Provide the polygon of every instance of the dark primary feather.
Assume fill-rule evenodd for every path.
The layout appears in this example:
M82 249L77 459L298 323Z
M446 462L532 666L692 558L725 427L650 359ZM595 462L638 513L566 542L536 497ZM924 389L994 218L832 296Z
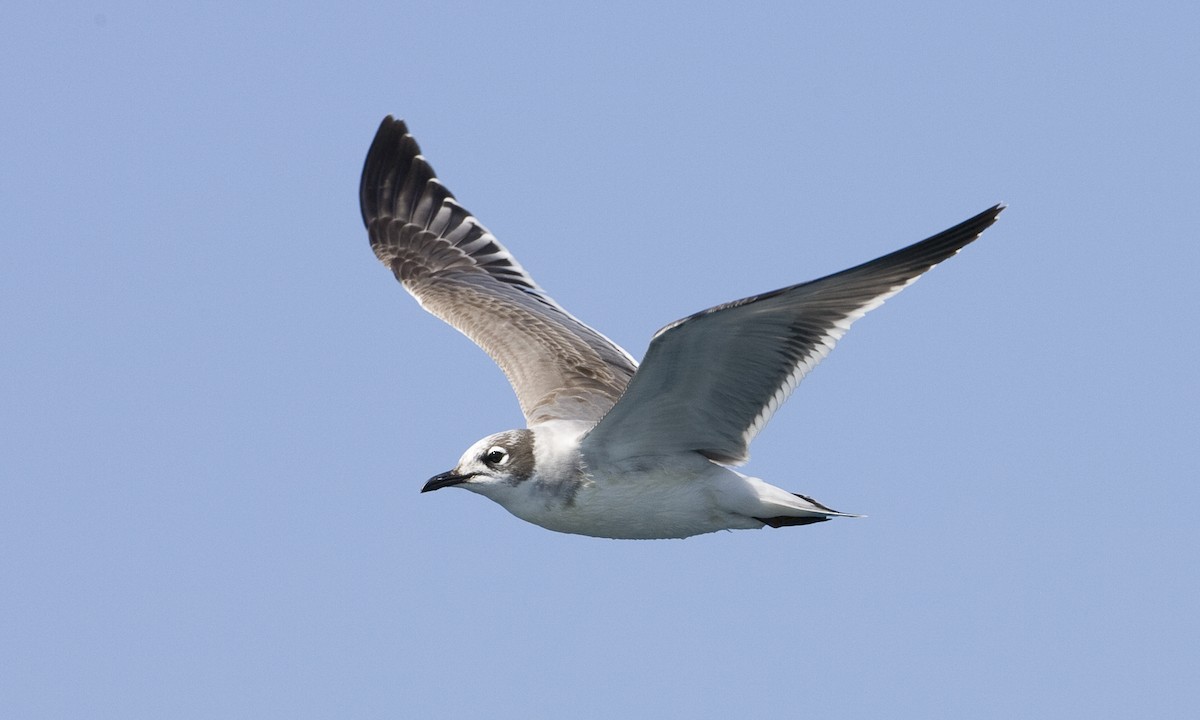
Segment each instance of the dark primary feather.
M642 363L621 400L584 440L584 452L603 453L608 461L648 454L695 451L723 464L741 464L748 459L749 443L807 372L828 353L854 320L978 237L996 218L1004 206L998 205L954 227L918 243L850 269L826 277L711 308L668 325L656 334Z
M360 209L367 229L397 221L410 228L411 234L424 231L450 243L436 259L399 268L414 273L447 269L458 263L462 267L476 266L497 280L520 289L553 307L558 307L533 281L481 223L456 201L452 193L440 182L404 123L389 116L381 125L367 157L360 184ZM387 266L394 257L387 244L377 242L372 235L372 247Z
M424 308L466 334L491 356L510 380L529 425L556 419L598 420L614 405L637 366L622 349L566 312L545 293L494 236L460 204L436 176L403 122L389 117L382 122L366 158L360 186L360 207L374 253Z

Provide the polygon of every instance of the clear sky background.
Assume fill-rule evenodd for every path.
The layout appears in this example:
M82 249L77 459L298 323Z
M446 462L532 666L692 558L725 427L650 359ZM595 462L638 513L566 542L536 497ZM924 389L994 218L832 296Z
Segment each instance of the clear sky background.
M0 675L0 717L13 718L828 717L832 718L1193 717L1200 700L1198 307L1200 159L1200 18L1195 3L678 3L413 3L16 3L0 25ZM668 541L612 541L549 533L466 491L417 492L482 435L523 424L503 375L470 342L422 311L371 254L356 203L361 160L383 115L404 116L441 177L560 303L640 357L659 326L711 305L837 271L938 232L1001 200L1011 207L983 238L859 323L759 436L747 471L868 519Z

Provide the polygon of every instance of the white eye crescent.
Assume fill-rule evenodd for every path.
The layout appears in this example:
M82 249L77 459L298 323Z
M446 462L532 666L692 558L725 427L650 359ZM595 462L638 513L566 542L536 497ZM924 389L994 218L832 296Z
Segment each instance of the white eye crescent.
M486 463L492 465L506 465L509 461L509 453L503 448L499 446L492 446L485 454L483 458Z

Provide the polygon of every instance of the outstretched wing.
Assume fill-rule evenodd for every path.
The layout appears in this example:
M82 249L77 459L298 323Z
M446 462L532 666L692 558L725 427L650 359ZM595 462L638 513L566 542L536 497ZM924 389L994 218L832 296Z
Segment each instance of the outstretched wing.
M803 378L836 344L853 322L888 299L937 264L955 254L993 223L1004 206L998 205L964 222L918 243L853 268L820 279L718 306L670 324L655 335L639 369L618 403L582 441L583 456L610 462L624 458L694 451L720 463L735 465L746 462L751 441Z
M467 212L435 175L403 121L388 117L383 120L366 158L360 188L361 211L374 253L426 310L458 329L488 353L509 379L529 426L557 418L596 422L607 413L624 390L637 366L633 359L611 341L571 316L543 291L513 257L482 224Z

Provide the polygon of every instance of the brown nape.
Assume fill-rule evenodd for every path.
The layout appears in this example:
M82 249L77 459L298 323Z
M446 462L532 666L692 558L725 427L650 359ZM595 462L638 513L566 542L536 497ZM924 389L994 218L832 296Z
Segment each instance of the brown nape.
M819 516L815 517L778 516L770 518L754 518L773 528L777 528L791 526L798 526L821 522L828 520L831 518Z

